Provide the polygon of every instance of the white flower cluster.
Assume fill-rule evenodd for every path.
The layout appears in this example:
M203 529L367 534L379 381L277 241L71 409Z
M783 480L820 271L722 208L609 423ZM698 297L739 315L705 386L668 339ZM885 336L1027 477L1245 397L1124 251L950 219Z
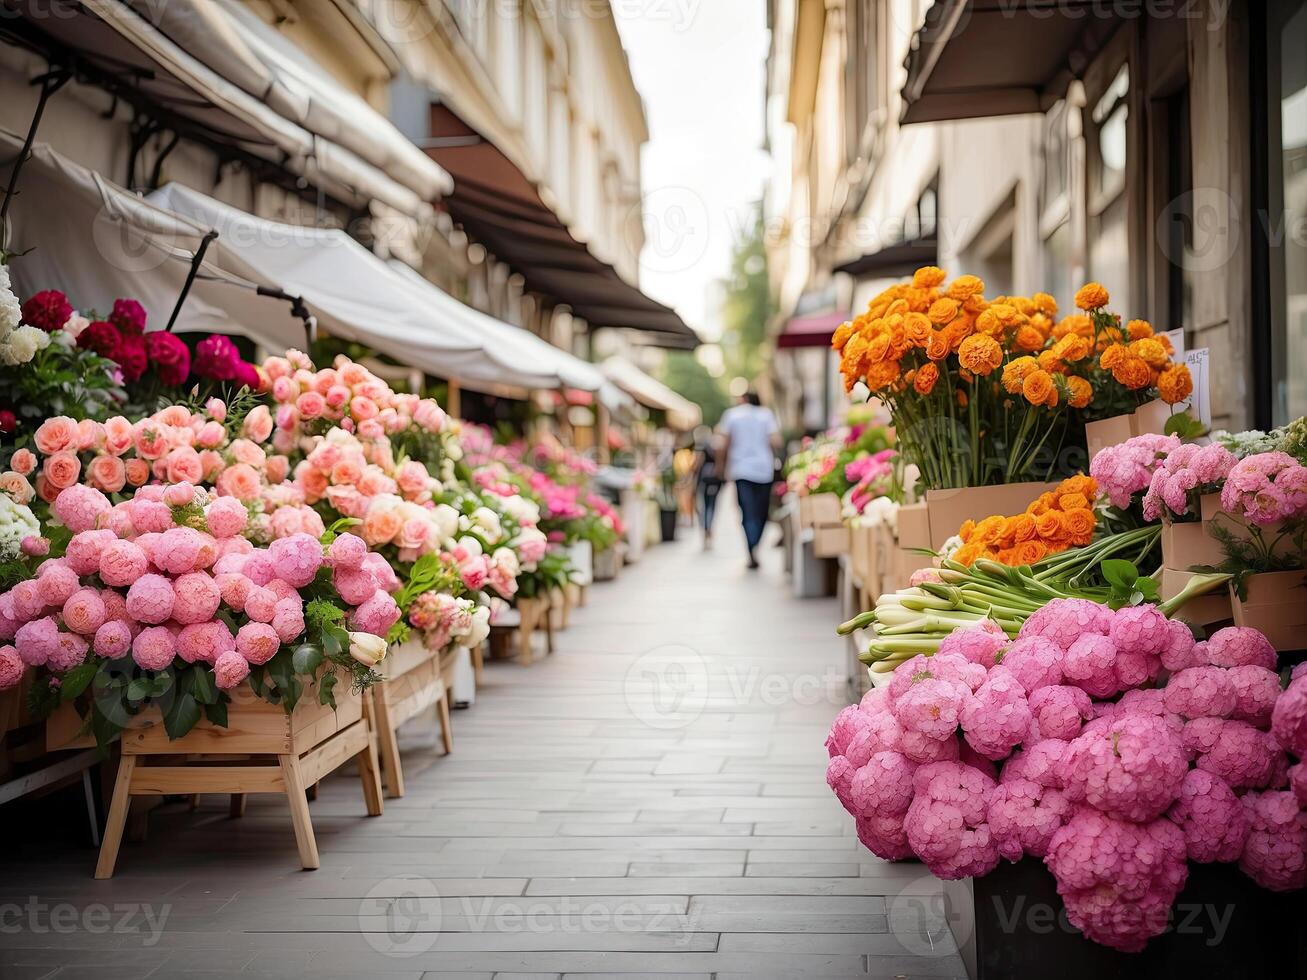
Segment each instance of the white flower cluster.
M40 526L32 511L25 505L17 503L6 494L0 493L0 560L10 560L19 556L23 539L30 536L37 536L40 532Z
M7 366L17 366L31 361L37 352L50 344L50 337L45 331L35 327L21 325L21 305L12 290L8 267L0 264L0 364Z
M900 505L891 498L886 496L882 496L873 499L866 504L860 514L852 518L853 522L860 526L868 527L887 526L891 532L897 532L897 516Z

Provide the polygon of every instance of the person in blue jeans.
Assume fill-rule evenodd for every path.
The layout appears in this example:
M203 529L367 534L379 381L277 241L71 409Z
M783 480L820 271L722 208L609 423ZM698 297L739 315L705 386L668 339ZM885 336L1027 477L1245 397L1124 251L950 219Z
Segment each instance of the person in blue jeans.
M759 568L756 551L766 526L775 471L776 454L780 447L780 432L774 413L762 406L758 395L752 389L741 397L740 403L727 410L722 416L719 427L724 440L721 463L726 479L734 482L749 555L748 568Z

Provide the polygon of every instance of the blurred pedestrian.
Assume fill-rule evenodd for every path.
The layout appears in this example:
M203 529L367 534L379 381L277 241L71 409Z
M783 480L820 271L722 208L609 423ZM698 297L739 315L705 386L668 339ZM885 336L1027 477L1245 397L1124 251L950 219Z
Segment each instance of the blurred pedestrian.
M719 425L724 440L721 463L726 480L734 481L748 549L750 570L759 567L756 552L767 523L777 456L781 441L778 423L772 412L763 406L756 392L750 389L741 398L739 404L725 411Z
M720 448L720 439L707 425L701 425L695 431L695 443L697 462L695 477L700 519L703 530L703 544L705 551L712 548L712 534L717 498L723 483L723 474L719 464Z

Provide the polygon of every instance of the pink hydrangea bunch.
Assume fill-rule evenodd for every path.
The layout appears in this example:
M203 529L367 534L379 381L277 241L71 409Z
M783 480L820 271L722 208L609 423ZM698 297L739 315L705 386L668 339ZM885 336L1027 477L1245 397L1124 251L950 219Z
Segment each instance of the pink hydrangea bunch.
M242 534L249 530L247 507L236 498L184 483L142 486L129 500L111 505L101 492L78 483L63 490L51 508L74 532L62 557L46 559L33 577L0 595L0 641L13 641L0 659L0 682L8 678L15 662L61 674L92 657L116 659L130 655L141 668L158 672L178 661L209 664L221 689L238 684L250 671L305 635L304 591L328 565L335 580L347 578L350 627L384 636L401 614L390 592L399 586L388 564L353 535L341 535L327 551L316 536L300 532L275 540L266 548L257 548Z
M1114 506L1123 509L1129 507L1135 495L1147 491L1151 486L1154 474L1162 465L1167 457L1181 448L1182 443L1179 437L1153 434L1144 434L1127 440L1123 443L1105 448L1096 454L1090 464L1090 474Z
M1284 521L1298 521L1307 518L1307 469L1298 460L1284 452L1274 451L1248 456L1234 464L1229 472L1221 492L1221 502L1224 510L1242 517L1255 525L1264 526Z
M1114 610L1081 600L1054 600L1028 619L1015 640L989 645L974 628L950 633L935 655L919 655L899 665L886 683L839 713L828 736L828 783L854 819L860 842L887 861L916 857L942 879L989 873L1001 859L1041 858L1054 876L1071 922L1091 940L1134 952L1163 930L1191 862L1235 862L1262 887L1279 891L1307 886L1307 763L1293 761L1307 757L1307 667L1281 691L1274 649L1258 630L1227 626L1199 644L1185 625L1167 620L1151 605Z
M1237 457L1220 443L1206 445L1184 444L1162 459L1160 465L1154 472L1143 500L1143 515L1148 521L1196 519L1198 496L1219 490L1237 461Z

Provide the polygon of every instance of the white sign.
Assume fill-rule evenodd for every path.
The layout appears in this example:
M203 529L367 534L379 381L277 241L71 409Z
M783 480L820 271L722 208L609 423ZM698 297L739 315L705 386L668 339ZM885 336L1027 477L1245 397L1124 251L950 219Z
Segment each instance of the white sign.
M1161 335L1168 338L1172 344L1173 350L1172 359L1173 363L1185 363L1186 357L1186 345L1184 328L1178 328L1165 332Z
M1191 414L1209 429L1212 423L1210 396L1209 348L1201 348L1196 350L1185 352L1184 363L1188 366L1193 382L1193 391L1187 406Z

